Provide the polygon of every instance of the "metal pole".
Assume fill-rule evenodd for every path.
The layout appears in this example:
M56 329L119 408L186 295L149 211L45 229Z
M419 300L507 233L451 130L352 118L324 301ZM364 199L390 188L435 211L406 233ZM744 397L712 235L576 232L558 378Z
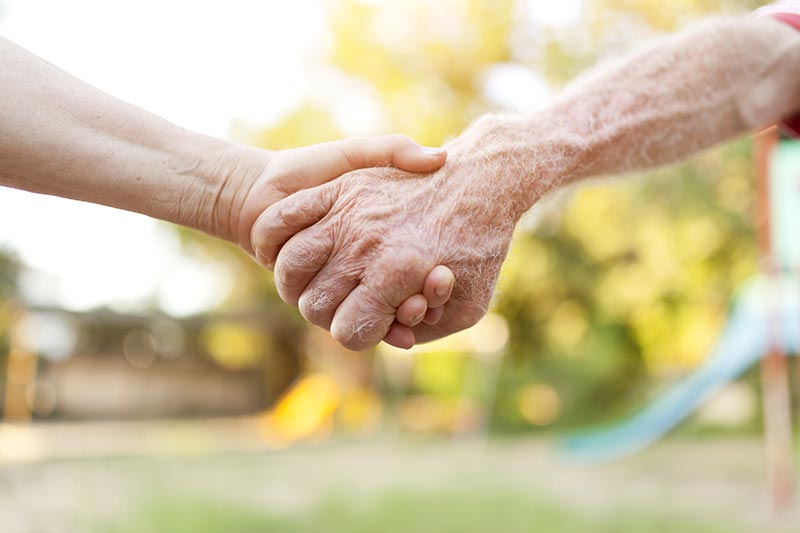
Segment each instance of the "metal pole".
M785 508L792 500L794 482L791 403L787 360L782 339L782 311L779 307L780 295L770 296L768 332L768 349L761 366L766 462L772 502L776 509ZM773 254L770 222L770 158L779 140L777 128L771 127L755 137L754 152L758 193L756 217L762 271L771 282L775 282L779 274L779 267ZM770 290L774 290L777 285L770 282Z

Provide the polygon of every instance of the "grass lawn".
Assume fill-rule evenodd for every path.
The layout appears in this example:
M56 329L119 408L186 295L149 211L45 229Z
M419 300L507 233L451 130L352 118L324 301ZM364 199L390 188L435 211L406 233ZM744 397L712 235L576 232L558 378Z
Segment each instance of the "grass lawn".
M764 473L762 444L758 438L672 438L626 460L604 465L589 465L567 461L544 440L525 438L504 439L481 443L448 440L419 442L400 439L348 440L278 451L203 452L187 446L185 453L155 453L84 457L0 464L0 532L18 533L206 533L221 532L452 533L537 532L550 533L747 532L794 533L800 530L800 501L781 515L772 512Z
M447 490L421 490L396 488L359 500L331 494L310 509L300 513L283 513L278 510L222 504L204 500L159 498L141 502L132 509L132 515L93 526L98 533L134 533L164 531L175 533L230 532L278 532L292 533L347 532L352 533L405 532L425 533L546 532L640 533L673 531L685 533L718 532L732 533L741 530L731 522L710 521L695 517L679 516L654 509L624 509L597 515L566 507L540 497L531 497L522 493L499 489Z

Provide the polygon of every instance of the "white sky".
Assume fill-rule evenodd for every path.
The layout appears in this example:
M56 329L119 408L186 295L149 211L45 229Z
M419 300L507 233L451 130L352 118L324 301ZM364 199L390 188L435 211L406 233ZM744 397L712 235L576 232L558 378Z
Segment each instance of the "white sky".
M65 70L114 95L163 116L177 124L211 135L224 136L233 120L240 116L257 123L271 122L302 99L305 70L324 31L322 12L316 0L260 1L143 0L110 2L102 0L0 0L0 33ZM195 312L214 304L227 290L226 274L207 262L181 257L175 237L150 218L107 208L0 188L0 245L14 249L26 264L47 274L49 279L34 278L23 284L27 294L42 302L80 310L106 304L133 310L154 297L165 310L179 314Z
M160 115L184 127L215 136L225 136L232 121L243 118L254 124L270 124L302 101L310 83L319 84L319 59L326 36L322 0L127 0L0 0L0 34L18 43L47 60L107 92ZM181 256L175 237L153 219L108 208L0 188L0 246L15 250L24 262L44 275L22 279L24 293L39 303L61 305L75 310L104 305L133 311L155 300L167 313L184 314L200 311L218 302L229 288L226 273L210 262ZM486 94L501 106L534 109L549 98L549 90L535 74L513 65L500 65L486 73ZM356 81L332 77L326 83L335 115L349 121L342 129L349 134L374 133L380 126L380 113L368 88ZM557 26L576 21L584 0L562 0L558 3L528 0L522 2L528 15L541 24Z

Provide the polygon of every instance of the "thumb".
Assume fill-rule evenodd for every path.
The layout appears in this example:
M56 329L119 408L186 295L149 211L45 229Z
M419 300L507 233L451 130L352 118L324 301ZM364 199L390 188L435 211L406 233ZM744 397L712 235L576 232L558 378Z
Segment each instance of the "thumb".
M390 165L402 170L413 172L431 172L441 167L445 162L447 154L444 148L422 147L405 135L397 134L388 135L364 139L346 139L332 143L341 153L343 161L342 166L338 169L343 173L362 168Z
M439 168L444 164L447 155L445 149L422 147L404 135L395 134L368 138L353 138L319 144L297 149L287 150L281 153L284 181L281 186L288 194L325 183L351 171L363 168L391 165L406 171L417 172L430 172Z

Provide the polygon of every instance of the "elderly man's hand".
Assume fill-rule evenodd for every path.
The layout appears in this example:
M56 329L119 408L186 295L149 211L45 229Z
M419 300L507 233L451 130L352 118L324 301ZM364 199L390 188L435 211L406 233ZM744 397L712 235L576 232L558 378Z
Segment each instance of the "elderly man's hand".
M298 305L305 319L332 332L334 338L349 349L360 350L376 344L390 331L398 306L410 295L421 292L426 276L437 263L451 268L455 275L455 289L438 325L420 324L413 329L417 341L432 340L471 326L486 313L516 222L529 206L528 195L521 192L516 171L503 150L492 143L494 121L484 119L449 146L449 162L432 176L419 176L392 169L370 169L353 172L333 182L297 193L268 208L254 223L251 242L258 261L275 271L276 288L287 303Z
M247 252L253 256L250 235L253 222L270 205L298 191L320 185L356 169L391 164L406 171L417 172L429 172L440 168L446 158L446 151L436 148L423 148L404 135L387 135L381 137L349 139L278 152L271 152L236 146L223 151L225 163L214 167L212 173L227 176L213 206L214 233L238 243ZM384 341L399 347L410 348L414 343L414 335L409 328L421 323L436 324L441 317L444 304L450 299L453 283L453 273L445 266L436 266L427 276L421 291L410 295L397 309L396 319Z

